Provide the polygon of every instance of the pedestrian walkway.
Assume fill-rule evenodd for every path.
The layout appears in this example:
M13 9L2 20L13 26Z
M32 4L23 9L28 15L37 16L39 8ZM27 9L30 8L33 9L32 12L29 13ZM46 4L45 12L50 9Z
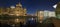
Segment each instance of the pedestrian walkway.
M60 20L58 19L54 19L56 18L52 19L53 24L54 22L55 27L60 27Z

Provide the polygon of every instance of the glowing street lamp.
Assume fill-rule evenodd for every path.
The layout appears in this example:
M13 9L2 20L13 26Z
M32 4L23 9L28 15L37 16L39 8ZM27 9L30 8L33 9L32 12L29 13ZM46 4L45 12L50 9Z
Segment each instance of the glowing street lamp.
M54 7L52 8L55 8L56 10L57 4L56 4L52 6Z

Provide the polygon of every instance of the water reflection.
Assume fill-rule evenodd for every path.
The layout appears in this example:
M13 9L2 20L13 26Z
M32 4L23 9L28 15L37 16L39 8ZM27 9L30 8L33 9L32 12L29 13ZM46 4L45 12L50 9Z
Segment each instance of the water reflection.
M23 19L25 18L21 19L23 18L14 18L16 19L11 19L6 23L0 23L0 26L3 27L54 27L54 24L50 21L52 20L47 19L45 20L41 23L35 20L37 19L33 18ZM19 22L19 23L18 24L18 22Z

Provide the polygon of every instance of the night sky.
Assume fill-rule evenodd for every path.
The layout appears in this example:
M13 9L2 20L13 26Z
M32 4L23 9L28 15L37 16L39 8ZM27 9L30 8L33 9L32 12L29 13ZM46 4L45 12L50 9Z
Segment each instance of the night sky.
M60 0L0 0L0 7L8 7L12 5L16 5L17 3L22 2L20 3L24 6L23 7L27 8L28 13L27 11L28 14L34 13L38 10L47 10L54 11L56 9L53 8L53 4L54 5L60 1Z

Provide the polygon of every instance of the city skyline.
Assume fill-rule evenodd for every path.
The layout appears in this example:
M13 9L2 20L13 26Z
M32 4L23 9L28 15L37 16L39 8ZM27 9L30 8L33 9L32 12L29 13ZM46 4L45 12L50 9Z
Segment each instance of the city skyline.
M19 2L21 3L23 7L27 8L27 10L28 12L26 13L30 14L34 13L38 10L47 10L54 11L56 9L53 8L53 4L54 5L60 1L58 0L8 0L10 1L6 0L0 0L0 6L8 7L12 5L16 6L15 5Z

